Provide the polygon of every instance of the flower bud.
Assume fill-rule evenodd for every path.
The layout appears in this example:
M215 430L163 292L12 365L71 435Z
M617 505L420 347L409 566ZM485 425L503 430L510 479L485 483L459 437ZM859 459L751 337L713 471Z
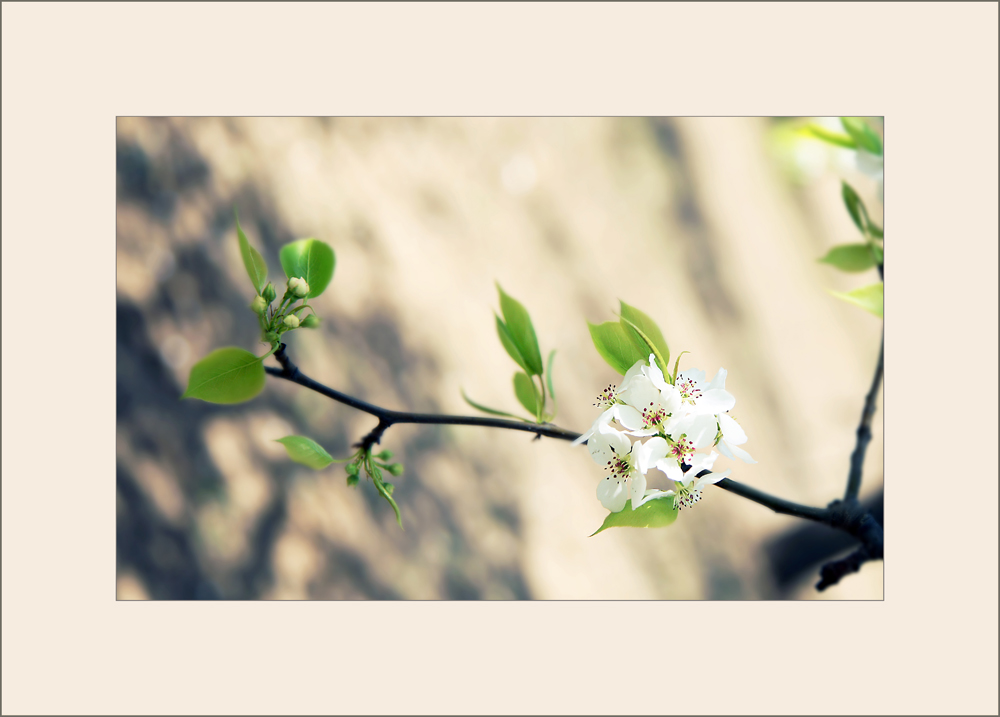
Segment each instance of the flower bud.
M347 485L352 487L357 485L359 481L359 477L356 475L348 475L346 479Z
M308 284L304 278L298 277L289 278L288 287L292 294L297 297L300 298L306 297L309 293L310 289Z
M293 314L288 314L284 319L284 324L291 329L298 328L300 324L298 317Z
M315 328L319 326L320 321L318 317L314 314L310 314L304 318L301 322L301 326L307 328Z
M358 465L354 463L346 465L345 469L348 475L357 475L359 471Z
M272 331L268 332L264 335L264 339L269 342L273 343L278 341L278 334Z
M383 485L387 494L391 496L393 494L394 488L394 484L393 484L389 482L384 482Z
M391 459L393 455L392 451L386 449L377 454L376 458L383 461Z
M389 471L393 476L398 477L403 473L404 469L403 465L399 463L395 463L387 466L388 473Z
M261 296L256 296L251 304L251 308L255 313L259 314L263 314L267 305L264 298Z
M272 282L268 282L263 291L262 295L265 301L268 305L274 301L276 297L276 291L273 286Z

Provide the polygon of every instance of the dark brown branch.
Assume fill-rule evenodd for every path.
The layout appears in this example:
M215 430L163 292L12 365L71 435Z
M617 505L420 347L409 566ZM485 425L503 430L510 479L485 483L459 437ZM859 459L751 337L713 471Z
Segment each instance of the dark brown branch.
M878 360L873 380L869 391L866 397L860 422L856 432L857 439L855 448L851 455L849 476L845 493L845 501L855 500L859 494L862 478L863 466L866 450L872 438L871 425L876 408L876 398L882 380L884 361L884 338L883 336Z

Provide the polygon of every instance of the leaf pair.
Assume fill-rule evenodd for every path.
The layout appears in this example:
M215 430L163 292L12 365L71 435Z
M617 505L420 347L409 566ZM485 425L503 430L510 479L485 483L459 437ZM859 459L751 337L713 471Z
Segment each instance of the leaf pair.
M650 354L654 354L661 370L666 371L670 355L668 346L658 326L648 315L620 300L620 320L616 322L606 322L599 325L588 323L592 340L598 352L611 367L623 375L638 361L647 361Z
M555 398L551 372L555 351L551 351L544 369L536 334L529 313L521 303L504 292L497 282L502 316L495 314L496 328L501 344L510 356L523 370L516 373L513 378L514 393L519 403L526 409L536 422L550 421L554 417L555 409L547 413L546 384L554 404ZM522 419L517 415L484 406L472 400L462 391L463 398L476 409L494 415ZM534 376L540 377L536 386Z

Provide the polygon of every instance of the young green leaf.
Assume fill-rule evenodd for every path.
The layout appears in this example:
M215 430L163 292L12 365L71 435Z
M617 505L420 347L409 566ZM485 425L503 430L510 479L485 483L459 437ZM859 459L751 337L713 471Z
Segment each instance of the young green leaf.
M853 221L860 231L864 234L868 234L868 216L867 211L862 201L854 189L845 182L842 182L842 196L846 207Z
M505 293L497 282L497 287L500 297L501 312L510 336L522 357L528 374L533 375L541 375L543 371L542 361L537 339L529 314L522 304Z
M841 123L844 128L858 147L863 150L876 155L882 155L883 151L881 140L878 135L868 124L865 120L859 117L840 117Z
M830 144L848 149L856 149L857 145L853 139L848 135L837 133L815 124L810 124L805 127L806 132L816 138Z
M211 403L230 404L247 401L259 394L265 385L266 376L262 359L243 349L235 347L226 347L214 351L193 366L190 373L188 386L181 398L197 398Z
M469 405L478 410L493 415L507 417L522 420L528 421L528 420L514 414L496 409L489 408L474 401L467 396L463 390L461 390L462 397Z
M291 460L317 470L325 468L335 461L326 450L312 439L301 436L287 436L276 440L284 445Z
M528 365L514 341L507 326L499 316L495 314L497 331L501 343L507 352L516 363L526 371L529 371Z
M526 373L520 372L514 373L513 382L515 395L523 407L533 416L537 417L540 413L541 405L539 407L540 397L532 379Z
M310 289L308 298L319 296L327 287L333 277L336 261L333 249L327 243L311 238L307 238L284 245L279 254L282 266L288 278L300 277L305 279Z
M267 273L267 267L261 254L251 246L239 223L238 216L234 207L234 214L238 236L240 251L245 268L258 294L261 293L266 283Z
M554 402L556 397L554 390L552 378L552 370L553 360L556 353L554 348L550 353L547 361L546 372L546 377L549 394L552 398Z
M843 244L831 248L825 257L818 260L822 263L827 263L843 271L854 273L865 271L875 266L875 258L868 244Z
M648 315L636 308L631 306L620 300L620 317L629 323L633 329L638 331L639 335L647 344L651 344L651 352L656 354L658 359L663 361L662 369L666 370L670 355L669 347L659 327Z
M855 304L881 318L883 317L883 283L881 282L865 287L864 287L845 293L830 291L831 294L849 303Z
M651 528L665 527L673 523L677 517L678 511L674 506L673 495L651 499L644 503L636 510L632 510L630 499L624 509L616 513L609 513L602 525L591 537L609 528L616 527L628 527Z
M394 512L397 523L401 529L403 529L400 512L398 506L392 497L391 492L391 488L387 488L387 485L383 483L378 472L376 472L371 477L379 493L390 505Z
M639 360L648 360L649 352L645 344L633 330L628 330L619 322L606 322L598 325L587 322L595 348L608 364L619 373L623 375Z

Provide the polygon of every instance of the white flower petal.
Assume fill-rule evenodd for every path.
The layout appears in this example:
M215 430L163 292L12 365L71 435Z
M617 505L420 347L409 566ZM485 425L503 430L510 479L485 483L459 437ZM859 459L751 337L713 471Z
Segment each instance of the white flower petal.
M629 405L617 405L612 408L616 418L620 424L631 431L639 430L645 427L640 411Z
M717 433L717 421L715 415L701 415L694 416L686 430L687 437L692 443L695 449L705 448L713 444Z
M717 483L731 474L731 469L727 469L720 472L707 474L699 478L695 484L694 489L696 490L700 490L706 486Z
M734 458L733 454L725 440L719 441L718 447L721 454L730 459Z
M725 389L725 384L727 376L727 370L723 368L720 368L715 376L707 387L708 390Z
M631 475L629 496L632 501L632 509L634 510L641 502L646 490L646 478L642 473L636 472Z
M678 382L684 381L688 381L694 384L697 388L701 388L705 380L705 372L699 369L690 369L680 373L678 376Z
M736 421L728 415L723 414L719 416L719 424L725 441L731 445L741 445L748 440L746 434Z
M703 470L711 470L715 462L719 456L719 454L712 450L711 454L695 454L690 461L691 471L694 475Z
M672 457L656 462L655 467L666 475L667 477L675 482L684 483L684 474L679 464L676 459Z
M661 437L655 437L644 443L639 446L637 456L637 463L640 472L644 474L647 470L666 457L669 447L665 439Z
M696 412L700 414L710 414L717 415L730 410L735 406L735 397L731 394L723 389L714 389L704 392L701 398L696 401Z
M748 452L736 446L730 444L728 447L734 455L736 457L749 464L753 464L757 463ZM721 446L727 442L723 441L719 443L721 451Z
M605 479L601 480L597 488L597 497L605 508L611 512L619 512L623 509L628 498L627 485L620 481L607 476Z

